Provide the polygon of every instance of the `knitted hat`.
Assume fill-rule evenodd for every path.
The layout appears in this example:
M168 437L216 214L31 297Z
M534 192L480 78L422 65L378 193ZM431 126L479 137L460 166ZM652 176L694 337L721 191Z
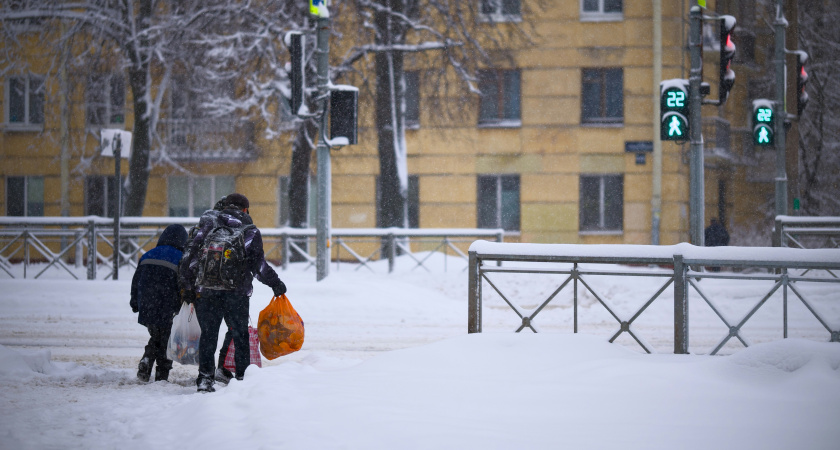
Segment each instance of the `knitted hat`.
M249 208L249 200L244 195L237 193L233 193L226 196L225 201L228 205L236 206L239 209L245 209Z

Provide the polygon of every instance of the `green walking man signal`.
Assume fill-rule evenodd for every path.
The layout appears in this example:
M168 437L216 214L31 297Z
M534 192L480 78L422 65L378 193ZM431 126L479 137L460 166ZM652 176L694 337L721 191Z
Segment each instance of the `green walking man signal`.
M688 140L690 126L688 122L690 98L688 94L688 81L684 79L671 79L660 82L661 101L660 110L661 117L660 128L660 140L683 141Z
M775 124L774 109L774 102L767 99L758 99L753 101L753 145L761 147L774 145Z

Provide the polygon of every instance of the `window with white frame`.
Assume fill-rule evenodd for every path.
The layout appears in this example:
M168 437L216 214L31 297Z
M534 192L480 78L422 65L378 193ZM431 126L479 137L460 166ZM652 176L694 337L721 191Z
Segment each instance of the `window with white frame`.
M198 177L174 176L168 178L168 208L169 216L178 217L200 217L203 212L212 208L221 197L234 192L236 179L232 176L210 176Z
M104 217L113 217L116 203L115 195L116 191L116 184L114 176L108 176L92 175L85 177L84 196L85 194L85 215L94 215Z
M6 216L44 216L44 177L40 176L10 176L6 178Z
M521 0L480 0L480 19L484 21L493 22L517 21L521 20Z
M581 0L581 20L588 21L611 21L623 19L623 0Z
M520 175L479 175L478 179L477 206L477 228L501 228L507 231L518 231L520 227Z
M44 122L45 85L43 77L30 75L28 76L17 76L8 78L5 87L5 102L6 124L10 129L21 128L33 128L42 129Z
M121 74L93 75L88 80L85 93L86 120L88 125L99 126L123 126L125 122L125 108L126 104L125 79Z
M611 175L580 175L580 228L580 232L621 232L623 228L623 175L609 174Z
M520 70L510 70L488 69L479 71L479 89L481 93L479 111L479 125L486 126L521 126L520 81Z
M582 115L581 122L585 124L596 124L614 125L623 123L623 70L619 68L591 68L582 70L582 90L581 97Z

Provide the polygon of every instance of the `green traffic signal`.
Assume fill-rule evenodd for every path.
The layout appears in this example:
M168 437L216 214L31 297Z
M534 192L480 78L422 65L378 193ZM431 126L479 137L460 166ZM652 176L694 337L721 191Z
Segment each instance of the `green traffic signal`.
M680 141L685 141L689 139L689 122L688 120L690 99L688 93L688 81L681 79L672 79L670 80L665 80L660 84L661 96L660 114L661 112L660 135L661 140Z
M765 99L753 100L753 144L756 146L770 146L774 145L774 135L775 129L773 103Z

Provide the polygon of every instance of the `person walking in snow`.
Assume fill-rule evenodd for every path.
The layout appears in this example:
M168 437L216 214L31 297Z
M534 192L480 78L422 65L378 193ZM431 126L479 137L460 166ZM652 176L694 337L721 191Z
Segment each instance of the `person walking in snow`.
M205 211L201 216L198 224L189 230L188 239L190 243L200 229L207 227L212 227L219 214L227 205L227 196L222 196L216 203L213 208ZM226 383L235 376L223 365L232 339L232 330L228 328L224 337L222 346L219 353L218 364L215 374L215 380ZM182 290L182 298L186 292L185 301L192 303L195 299L193 290ZM179 269L179 273L184 273L185 266L188 265L190 252L186 251L182 263L183 267Z
M265 261L261 235L249 215L249 201L243 194L234 193L225 197L226 205L211 224L205 224L188 245L189 260L182 265L181 280L184 298L194 299L197 317L202 331L199 346L199 371L196 383L199 392L214 392L216 369L214 358L216 351L219 330L222 320L228 325L235 348L243 350L235 352L235 378L241 381L250 360L248 329L249 309L249 298L253 290L252 283L254 277L271 288L275 296L285 294L286 287L277 274ZM219 251L223 248L224 259L219 273L208 273L213 251ZM229 234L231 247L224 247L220 245L222 231ZM240 252L244 255L241 267L236 268L237 256ZM242 249L235 247L242 244Z
M168 226L161 234L156 247L144 254L140 259L132 280L130 300L132 311L138 314L138 322L149 330L150 337L138 367L137 377L142 383L150 380L152 368L156 364L155 381L167 381L172 365L172 360L167 359L166 354L173 318L178 311L181 303L181 298L179 294L178 268L187 239L187 232L182 225L174 224Z

